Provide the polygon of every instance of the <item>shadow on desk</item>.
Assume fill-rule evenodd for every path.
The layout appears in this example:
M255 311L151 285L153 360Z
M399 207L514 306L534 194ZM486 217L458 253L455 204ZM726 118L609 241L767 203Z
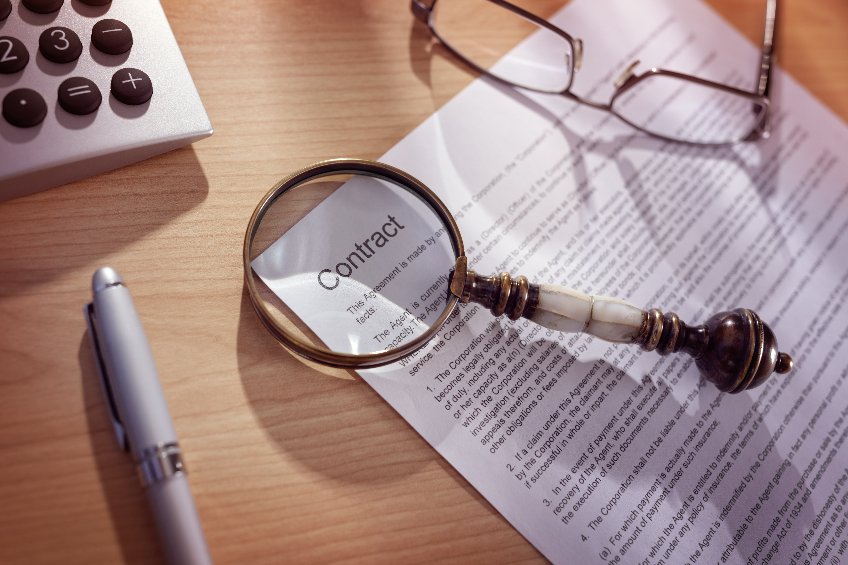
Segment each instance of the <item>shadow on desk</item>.
M13 296L25 293L29 294L67 273L84 267L83 271L91 272L109 256L138 241L196 207L206 199L210 186L192 146L186 147L145 161L88 179L14 200L0 202L0 258L0 296Z
M242 295L238 333L238 361L242 384L251 408L267 433L285 453L303 465L327 477L348 482L376 484L406 480L424 466L438 459L415 431L364 382L331 377L310 368L276 342L257 319L245 289ZM409 458L420 453L433 454L425 458ZM411 449L409 442L419 443L419 448ZM391 442L404 442L402 447L394 447Z

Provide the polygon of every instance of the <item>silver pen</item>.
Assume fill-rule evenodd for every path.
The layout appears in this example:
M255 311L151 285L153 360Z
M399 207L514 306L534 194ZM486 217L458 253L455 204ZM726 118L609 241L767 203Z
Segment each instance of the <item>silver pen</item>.
M132 452L138 466L139 476L147 495L168 562L175 564L207 564L211 561L189 486L180 448L160 384L150 348L128 290L119 274L109 266L94 272L92 282L93 300L84 309L93 348L107 405L120 448Z

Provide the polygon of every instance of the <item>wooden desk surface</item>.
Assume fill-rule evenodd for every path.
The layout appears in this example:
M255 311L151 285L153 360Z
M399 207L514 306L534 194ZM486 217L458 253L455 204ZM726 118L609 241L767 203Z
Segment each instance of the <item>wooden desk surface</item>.
M427 32L414 24L405 0L330 1L254 0L208 2L162 1L217 133L193 146L118 171L0 205L0 553L0 563L70 562L74 563L157 562L162 558L149 511L128 457L116 449L87 342L81 308L90 298L90 275L100 265L118 267L129 284L156 357L167 398L187 460L193 490L214 560L221 563L363 561L403 562L458 561L539 561L543 558L493 508L365 384L328 377L309 370L280 348L258 324L243 293L240 257L244 226L258 199L281 176L312 161L335 156L378 157L471 80L471 75L437 53L430 55ZM842 0L785 0L779 50L780 63L842 119L848 118L848 5ZM710 0L714 7L755 42L761 33L762 0Z

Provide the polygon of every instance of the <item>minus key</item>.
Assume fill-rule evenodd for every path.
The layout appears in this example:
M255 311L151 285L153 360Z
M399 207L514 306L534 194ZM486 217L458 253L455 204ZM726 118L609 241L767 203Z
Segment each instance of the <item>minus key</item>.
M114 19L104 19L97 22L92 28L91 39L92 43L96 48L104 53L114 55L120 55L129 51L133 44L133 38L132 33L129 27L121 21Z

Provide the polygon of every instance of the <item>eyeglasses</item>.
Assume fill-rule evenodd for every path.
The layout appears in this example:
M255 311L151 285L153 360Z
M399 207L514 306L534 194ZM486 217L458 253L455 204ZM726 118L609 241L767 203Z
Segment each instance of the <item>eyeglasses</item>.
M412 12L452 54L474 69L504 84L537 92L560 95L589 106L610 112L636 129L666 140L695 144L718 145L768 138L769 132L769 89L774 50L778 0L767 0L762 51L755 89L750 91L675 71L653 68L639 75L633 73L638 61L627 67L615 83L615 91L607 104L585 99L571 91L576 72L580 69L583 55L583 42L542 18L504 0L411 0ZM527 35L536 31L534 49L498 60L499 51L494 47L505 30Z

